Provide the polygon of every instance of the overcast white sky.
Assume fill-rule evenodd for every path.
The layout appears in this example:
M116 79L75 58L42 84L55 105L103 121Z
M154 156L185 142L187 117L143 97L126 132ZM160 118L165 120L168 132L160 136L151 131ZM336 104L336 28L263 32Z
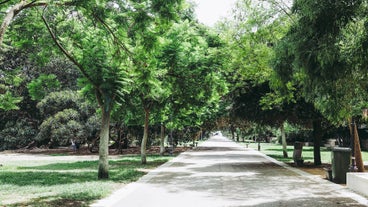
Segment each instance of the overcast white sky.
M237 0L192 0L198 5L196 9L196 14L199 21L209 26L213 26L215 22L221 18L222 17L227 17L229 13L234 5L236 1Z

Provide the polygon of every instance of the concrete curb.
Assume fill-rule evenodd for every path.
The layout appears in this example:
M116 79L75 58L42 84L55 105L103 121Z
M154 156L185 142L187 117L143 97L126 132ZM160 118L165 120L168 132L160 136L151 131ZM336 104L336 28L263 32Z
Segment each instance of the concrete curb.
M183 159L184 156L186 152L182 153L165 163L154 169L142 177L137 181L126 185L115 191L109 196L94 203L89 206L94 207L102 207L111 206L119 202L121 198L129 194L139 188L142 183L146 183L148 182L154 177L164 168L168 167L172 165L176 162L178 162Z

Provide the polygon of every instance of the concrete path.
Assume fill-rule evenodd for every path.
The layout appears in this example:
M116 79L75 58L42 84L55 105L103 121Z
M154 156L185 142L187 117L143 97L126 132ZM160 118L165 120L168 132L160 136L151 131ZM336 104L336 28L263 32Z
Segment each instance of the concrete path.
M180 207L224 207L247 206L311 206L315 207L336 206L368 206L368 200L354 193L343 186L329 182L320 178L289 167L253 150L244 148L222 136L216 136L205 142L196 150L184 153L145 176L137 182L128 185L120 190L116 191L113 195L92 205L94 207L167 207L171 206Z

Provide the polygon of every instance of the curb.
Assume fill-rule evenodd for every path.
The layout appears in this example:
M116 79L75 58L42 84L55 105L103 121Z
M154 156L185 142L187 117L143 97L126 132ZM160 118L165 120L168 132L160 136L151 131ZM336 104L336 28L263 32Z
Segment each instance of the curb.
M132 192L139 188L142 183L146 183L148 182L160 172L162 168L168 167L172 165L176 162L182 160L186 152L182 152L177 156L165 163L154 169L136 181L128 184L115 191L110 195L107 197L97 201L89 206L92 207L105 207L112 206L120 201L122 197L126 196Z

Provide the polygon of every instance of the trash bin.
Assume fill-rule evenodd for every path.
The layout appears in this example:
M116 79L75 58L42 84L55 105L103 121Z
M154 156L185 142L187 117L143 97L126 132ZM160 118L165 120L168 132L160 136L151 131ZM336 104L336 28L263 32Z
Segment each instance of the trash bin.
M331 154L332 162L332 177L334 182L339 183L346 183L346 173L349 172L349 169L351 161L351 149L349 148L338 147L334 147Z

